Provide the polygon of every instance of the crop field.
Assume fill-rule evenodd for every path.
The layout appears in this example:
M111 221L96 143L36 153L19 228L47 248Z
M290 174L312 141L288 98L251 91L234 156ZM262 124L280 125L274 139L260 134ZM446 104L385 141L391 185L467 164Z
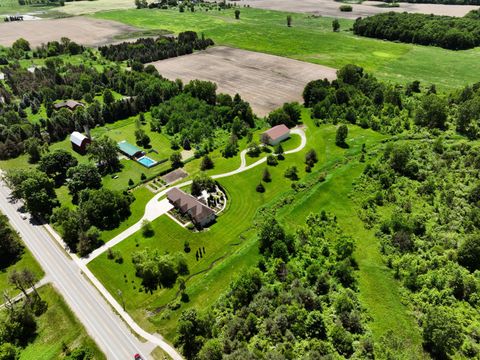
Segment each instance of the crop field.
M340 2L333 0L304 0L300 1L290 0L242 0L239 4L261 9L305 13L310 13L322 16L335 17L353 19L370 16L377 14L391 11L398 12L420 13L429 14L455 16L462 17L471 10L479 8L477 6L469 5L450 5L428 4L418 4L402 2L397 3L399 7L387 7L385 3L380 1L365 1L357 3L348 2L352 7L352 12L342 12L339 10Z
M115 36L137 30L132 27L113 21L105 21L84 17L73 17L69 18L16 22L4 22L0 23L0 45L7 46L11 46L16 39L20 38L24 38L30 42L31 46L35 47L47 42L55 40L59 41L63 37L67 37L76 42L84 45L97 46L113 41Z
M352 63L361 66L381 79L403 84L417 79L424 85L436 84L438 89L453 89L480 80L479 48L463 51L454 51L431 47L396 43L356 36L349 31L354 21L340 19L341 32L332 32L332 18L322 17L314 17L310 15L248 8L241 8L240 20L234 20L234 9L218 11L201 11L181 13L177 10L157 10L147 9L103 12L94 15L95 17L119 21L142 29L166 29L177 33L186 30L194 30L214 40L216 44L276 55L336 68ZM286 15L292 15L292 27L286 27Z
M207 80L217 83L218 91L232 95L238 93L251 105L254 112L260 116L265 116L271 111L281 106L286 102L297 101L302 102L302 92L306 83L313 80L326 78L332 80L336 78L336 69L266 54L221 46L188 55L159 61L152 63L163 76L172 80L179 78L186 82L195 79Z
M335 127L330 125L314 126L306 111L302 117L307 126L306 133L309 140L305 149L298 153L288 155L277 167L269 167L273 182L265 184L266 192L262 194L255 192L255 186L260 180L264 165L252 169L246 172L219 180L229 196L228 208L206 232L194 233L181 227L166 216L161 217L153 222L154 236L146 239L140 231L113 248L125 258L123 264L116 263L103 254L88 265L115 297L117 289L121 289L126 300L126 308L142 326L153 331L159 331L171 341L175 334L176 321L183 310L194 307L200 310L209 308L226 289L231 279L256 262L258 258L255 225L256 212L263 205L272 203L289 192L291 181L284 178L283 173L287 167L296 164L301 178L316 178L322 170L328 173L327 180L320 184L278 213L278 219L292 231L296 225L301 224L311 211L317 213L324 209L338 215L340 222L353 222L352 233L359 242L359 248L370 249L367 253L358 252L357 257L360 265L359 276L363 303L375 321L373 326L374 336L378 339L391 327L385 322L392 317L379 318L387 308L391 310L398 322L394 327L405 340L418 350L419 334L402 328L413 321L397 295L395 283L383 264L374 235L364 229L353 209L354 205L349 197L352 181L362 172L364 164L346 158L355 157L364 142L369 149L379 143L384 136L369 130L364 130L354 126L350 127L349 149L341 149L334 145ZM167 306L177 302L177 288L157 290L151 294L143 292L140 279L136 277L131 258L132 253L146 248L157 249L162 253L166 251L173 254L180 251L186 255L190 271L186 284L190 302L180 304L180 309L173 310ZM313 146L320 159L312 174L307 175L301 166L305 152ZM195 251L200 247L205 247L206 255L196 262ZM379 278L386 282L379 287L372 281ZM192 252L184 253L184 245L188 241Z

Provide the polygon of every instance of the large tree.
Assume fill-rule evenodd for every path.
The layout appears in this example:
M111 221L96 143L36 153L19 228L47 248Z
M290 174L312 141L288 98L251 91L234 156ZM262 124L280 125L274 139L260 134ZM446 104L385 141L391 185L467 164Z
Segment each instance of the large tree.
M119 192L115 192L107 189L101 189L97 190L85 190L80 193L79 198L79 210L84 218L88 219L90 224L95 226L100 229L112 229L117 227L121 221L128 217L130 214L130 205L133 200L132 195L124 194Z
M38 170L26 169L16 169L6 173L5 178L9 187L12 189L12 194L14 198L24 200L26 209L34 215L47 216L51 214L54 207L58 206L58 202L54 187L54 182L44 173Z
M102 185L101 177L99 171L95 165L90 163L80 164L74 167L70 168L67 172L67 177L70 179L67 185L70 193L76 198L78 194L81 190L88 189L99 189Z
M88 147L88 151L90 158L96 162L99 166L102 171L106 173L114 172L119 170L121 166L118 156L118 146L116 142L107 136L102 137L94 140Z
M417 125L424 126L430 128L435 128L444 129L447 118L447 105L445 100L435 94L429 94L424 96L418 109L415 115L415 122Z
M65 180L68 169L77 165L78 163L77 159L69 152L64 150L57 150L47 154L42 157L39 163L39 169L44 172L50 177L54 179L54 180L57 185L61 185Z

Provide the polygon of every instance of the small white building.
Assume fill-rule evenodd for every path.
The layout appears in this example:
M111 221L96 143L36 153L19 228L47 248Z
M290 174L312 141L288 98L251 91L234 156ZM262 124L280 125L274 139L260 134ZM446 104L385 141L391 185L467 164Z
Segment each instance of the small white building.
M262 134L262 138L267 138L269 144L273 146L276 145L282 141L288 139L290 136L290 130L286 125L282 124L273 127L266 131Z
M0 81L3 80L5 80L5 74L1 72L0 73Z

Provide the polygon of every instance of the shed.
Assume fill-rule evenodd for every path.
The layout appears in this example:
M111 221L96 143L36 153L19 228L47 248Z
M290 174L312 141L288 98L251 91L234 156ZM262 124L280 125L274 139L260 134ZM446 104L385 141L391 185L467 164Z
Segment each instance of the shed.
M118 146L121 152L130 158L138 158L144 155L144 153L141 149L125 140L124 140L120 142L119 141Z
M87 146L91 143L91 139L88 137L84 135L79 132L75 131L70 136L70 140L72 145L72 149L77 152L81 154L85 154L87 149Z
M282 141L289 138L290 136L290 130L286 125L282 124L273 127L263 133L262 136L267 138L270 145L276 145Z

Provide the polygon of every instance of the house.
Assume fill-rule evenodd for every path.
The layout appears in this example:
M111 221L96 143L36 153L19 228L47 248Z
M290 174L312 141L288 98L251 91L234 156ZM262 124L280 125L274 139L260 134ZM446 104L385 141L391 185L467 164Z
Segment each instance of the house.
M66 101L60 102L53 105L54 109L57 110L61 109L62 108L66 108L72 111L79 107L84 107L84 105L83 103L72 100L68 100Z
M5 80L5 74L1 72L0 73L0 80Z
M266 138L268 142L268 144L273 146L290 137L290 132L289 128L285 125L284 124L280 124L273 127L266 131L262 134L262 139Z
M87 147L91 142L90 138L84 135L79 132L75 131L70 136L70 140L72 145L72 149L78 153L82 154L82 155L86 153Z
M207 206L191 195L188 194L177 188L173 188L167 192L167 197L170 203L178 210L183 214L187 214L195 225L203 228L211 223L215 220L216 216L215 212Z
M132 159L137 159L143 156L144 154L143 150L132 144L124 140L124 141L119 142L118 145L120 152Z

